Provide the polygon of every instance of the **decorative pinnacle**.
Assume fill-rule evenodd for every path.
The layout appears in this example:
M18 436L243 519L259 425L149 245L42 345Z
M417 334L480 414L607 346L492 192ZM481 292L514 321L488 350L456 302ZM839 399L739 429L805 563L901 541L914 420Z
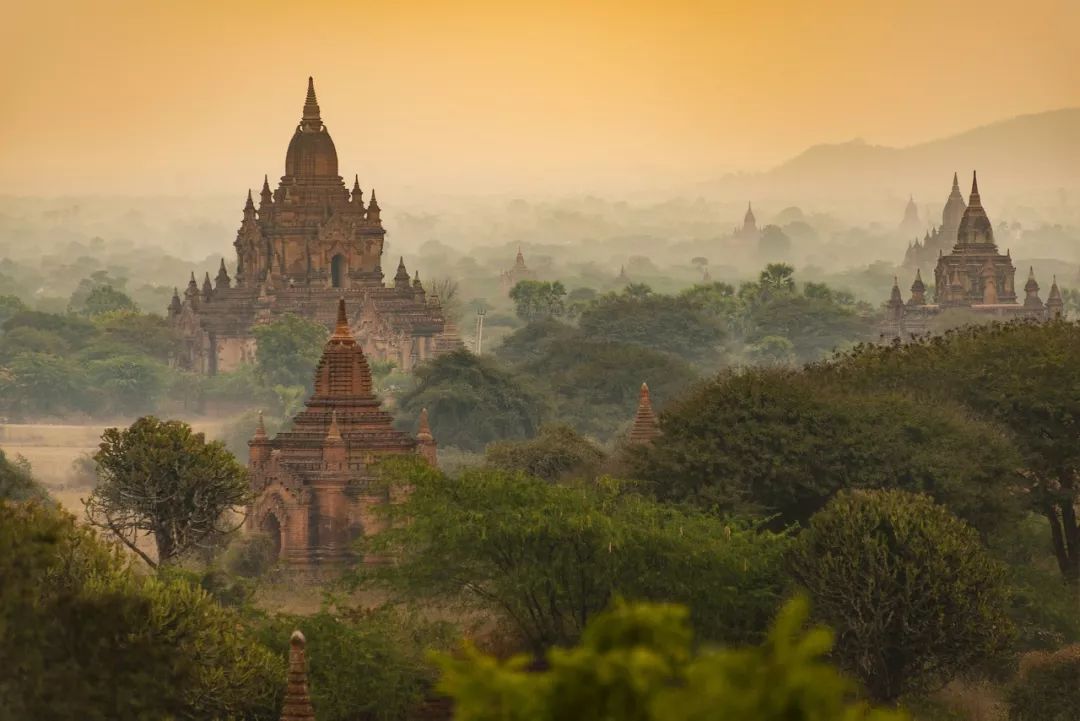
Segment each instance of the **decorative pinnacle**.
M254 436L255 439L260 440L266 440L267 435L264 422L263 411L259 409L257 427Z
M308 690L306 656L305 652L306 640L301 631L297 630L292 633L290 640L289 662L286 691L282 708L281 721L314 721L315 717Z
M352 339L352 335L349 326L344 297L340 297L338 303L336 322L335 330L330 340Z
M313 78L309 76L307 92L303 110L302 121L307 125L313 126L313 129L317 130L321 124L320 109L316 98L313 81Z
M953 187L953 191L959 193L959 189L958 176L957 172L954 171Z
M430 429L428 412L426 408L423 408L419 416L417 438L418 441L426 442L434 440Z
M968 205L981 206L981 200L977 183L977 172L973 170L973 178L971 191Z

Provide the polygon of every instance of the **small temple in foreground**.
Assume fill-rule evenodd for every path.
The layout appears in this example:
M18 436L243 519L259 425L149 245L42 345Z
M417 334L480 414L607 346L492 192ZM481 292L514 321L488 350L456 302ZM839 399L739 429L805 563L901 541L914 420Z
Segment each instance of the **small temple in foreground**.
M994 240L992 223L982 205L976 177L973 173L971 193L959 221L950 251L939 249L934 272L933 302L928 302L926 286L922 278L921 268L917 268L909 299L905 303L896 278L886 309L886 319L882 327L882 338L905 338L928 332L933 319L945 310L961 309L1003 320L1023 319L1046 320L1062 316L1063 300L1055 278L1044 305L1039 296L1040 287L1031 268L1023 289L1025 297L1020 303L1014 285L1015 272L1010 253L1001 254ZM950 206L946 205L946 222L950 217ZM954 195L959 192L954 176Z
M437 452L425 411L421 414L418 434L414 438L393 427L392 418L374 394L370 369L363 351L349 327L344 299L338 301L336 328L326 344L315 372L314 392L291 423L291 427L270 439L260 418L258 428L249 443L249 477L255 498L248 512L247 530L265 533L273 540L277 557L287 569L311 572L337 569L353 558L351 545L358 537L378 532L381 522L374 509L392 500L375 482L374 467L382 457L416 453L433 466L437 464Z
M223 257L214 281L207 273L200 286L193 273L183 294L175 290L167 315L184 342L174 362L181 368L208 374L232 370L255 359L256 342L252 329L290 312L331 327L335 321L335 303L340 296L348 298L355 313L349 320L359 343L371 359L394 362L400 370L409 371L415 363L462 346L452 322L445 317L437 295L426 291L417 272L411 277L401 257L391 283L385 283L382 265L385 234L374 190L366 203L357 177L350 193L339 173L337 151L322 117L310 77L302 117L290 140L285 159L285 172L274 191L265 176L257 207L249 189L235 243L236 261L234 276L230 276Z
M629 443L635 445L652 443L660 434L658 422L652 406L648 384L643 382L640 388L638 407L636 411L634 420L628 435Z

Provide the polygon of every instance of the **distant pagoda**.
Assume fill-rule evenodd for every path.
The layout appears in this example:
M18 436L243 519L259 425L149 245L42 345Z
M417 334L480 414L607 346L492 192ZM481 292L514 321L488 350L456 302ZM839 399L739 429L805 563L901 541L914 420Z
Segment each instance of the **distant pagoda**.
M903 265L908 268L931 267L939 256L951 250L956 241L960 224L966 209L966 205L959 187L958 177L955 172L952 187L943 210L941 225L925 231L921 240L916 236L921 227L907 225L906 238L915 235L914 242L909 242Z
M902 338L927 332L932 318L949 309L961 309L1006 320L1021 318L1043 320L1061 316L1063 312L1063 301L1055 279L1045 304L1039 299L1039 286L1031 268L1024 288L1025 296L1023 303L1019 303L1014 286L1015 269L1009 253L1001 254L994 240L992 225L982 204L976 177L973 173L971 194L957 225L950 252L939 250L934 273L934 302L928 304L920 267L916 269L910 299L905 303L896 278L887 304L887 316L882 328L883 338ZM947 221L958 206L951 195L945 214ZM958 195L958 188L954 177L954 195Z
M257 208L249 189L234 247L236 254L235 277L230 277L223 257L214 282L207 273L200 288L193 273L182 296L177 289L169 306L168 317L183 339L183 349L175 359L179 367L209 374L232 370L254 359L256 344L252 328L289 312L333 327L337 297L346 296L356 313L349 321L369 358L394 362L400 370L409 371L415 363L457 348L462 344L444 315L437 297L426 293L418 274L411 280L402 257L391 284L385 284L382 266L385 232L381 220L381 209L373 190L366 205L357 177L350 193L339 174L336 148L323 120L310 77L302 115L289 143L285 161L285 173L273 192L265 175Z

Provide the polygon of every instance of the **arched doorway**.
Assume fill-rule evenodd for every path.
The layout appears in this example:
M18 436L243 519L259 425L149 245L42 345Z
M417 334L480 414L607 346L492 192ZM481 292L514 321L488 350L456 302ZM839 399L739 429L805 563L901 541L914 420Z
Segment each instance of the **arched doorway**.
M271 559L272 563L277 563L280 558L282 547L282 532L281 525L277 517L274 513L267 513L260 525L259 529L267 538L270 542L271 546Z
M345 257L340 254L333 256L331 263L331 275L332 287L337 288L343 288L346 271L347 270Z

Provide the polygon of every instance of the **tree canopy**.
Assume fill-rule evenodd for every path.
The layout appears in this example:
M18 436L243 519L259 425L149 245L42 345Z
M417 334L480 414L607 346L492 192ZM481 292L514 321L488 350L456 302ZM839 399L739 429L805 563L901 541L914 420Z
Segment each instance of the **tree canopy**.
M99 451L94 455L99 481L86 503L86 514L91 523L111 533L153 566L170 563L223 534L239 526L229 515L246 504L249 494L246 469L217 441L207 443L202 433L194 433L187 424L179 421L162 421L149 416L138 419L128 429L109 428L103 433ZM156 560L139 548L138 540L144 534L151 534L156 546Z
M891 703L905 693L940 688L958 672L1004 652L1013 632L1005 611L1006 603L1003 569L987 557L976 531L925 496L898 491L844 491L812 519L809 528L797 538L789 560L794 577L809 593L816 616L837 631L836 656L841 665L857 676L876 700Z

